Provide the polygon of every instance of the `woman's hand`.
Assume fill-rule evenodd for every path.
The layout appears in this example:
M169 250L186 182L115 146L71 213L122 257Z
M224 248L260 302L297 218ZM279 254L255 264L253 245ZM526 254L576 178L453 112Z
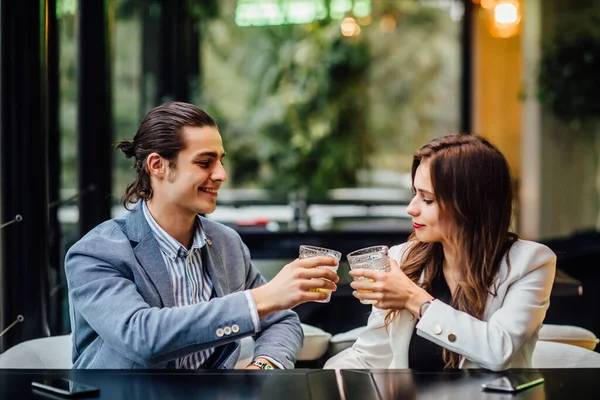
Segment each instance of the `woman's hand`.
M408 277L401 269L395 260L390 259L390 272L385 272L362 269L355 269L350 271L350 275L354 277L361 277L366 279L352 282L350 285L354 290L353 295L357 298L363 300L374 300L377 302L374 306L381 309L398 310L406 309L418 318L421 305L427 301L432 301L433 297L426 291L413 282Z

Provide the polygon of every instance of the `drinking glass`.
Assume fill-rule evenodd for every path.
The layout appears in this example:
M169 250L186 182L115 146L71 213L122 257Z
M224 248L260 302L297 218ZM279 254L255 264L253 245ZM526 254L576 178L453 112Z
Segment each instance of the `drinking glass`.
M299 251L299 256L301 259L319 256L333 257L339 262L341 258L341 253L335 250L313 246L307 245L301 245ZM319 300L316 302L326 303L330 301L331 297L331 290L322 288L315 288L308 291L314 292L318 292L327 293L328 297L323 300ZM319 266L315 268L325 268L336 273L337 275L338 266Z
M351 269L365 269L388 272L390 264L388 253L388 247L381 245L379 246L374 246L361 249L352 252L347 255L347 258ZM376 304L376 300L359 300L363 304ZM374 280L362 277L353 277L354 281L363 280L368 280L372 282ZM359 290L359 292L373 292L369 290Z

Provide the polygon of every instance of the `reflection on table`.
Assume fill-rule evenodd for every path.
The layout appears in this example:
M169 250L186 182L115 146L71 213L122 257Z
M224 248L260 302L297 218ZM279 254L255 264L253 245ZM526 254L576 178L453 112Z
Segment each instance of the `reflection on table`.
M345 370L341 371L344 392L346 400L386 399L430 399L434 400L451 399L525 399L530 400L553 399L598 399L598 380L600 376L600 369L565 369L515 370L496 373L484 370L463 370L436 372L422 372L410 370ZM513 395L507 393L483 391L481 385L496 378L515 373L529 375L540 373L546 378L544 383L530 388Z
M175 371L71 370L6 370L0 370L0 399L53 399L52 395L42 397L32 390L31 382L62 377L100 388L100 395L94 399L128 400L209 399L237 399L334 400L340 399L338 388L334 371L310 370L266 371L185 371L181 370Z

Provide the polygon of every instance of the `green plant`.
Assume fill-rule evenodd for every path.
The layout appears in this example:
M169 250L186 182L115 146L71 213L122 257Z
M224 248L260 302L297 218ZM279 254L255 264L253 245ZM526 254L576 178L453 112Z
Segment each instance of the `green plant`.
M459 24L451 19L446 11L433 7L424 7L417 2L373 2L373 18L361 26L360 36L341 36L340 20L326 20L304 25L253 27L238 27L234 25L235 0L224 0L219 3L220 17L203 26L204 79L201 86L201 105L217 118L228 155L229 184L235 187L257 187L269 189L274 201L286 201L290 192L306 193L309 201L316 201L325 197L330 188L345 187L398 186L397 180L386 178L388 172L396 173L410 170L413 150L434 137L456 131L458 127L458 106L456 98L460 73L459 42Z
M266 27L260 29L248 28L244 32L246 37L236 42L234 50L236 68L245 81L253 83L248 87L246 101L248 114L243 125L224 121L228 152L236 162L232 174L236 182L254 181L270 191L273 201L287 201L289 193L301 191L311 200L325 199L329 189L340 187L351 187L357 185L357 171L365 167L373 146L367 126L368 109L367 76L370 61L369 46L364 37L342 37L338 23L313 23L309 36L303 26L288 26ZM217 110L216 115L227 115L223 110Z
M310 200L323 199L330 188L355 186L357 182L357 171L367 165L367 158L372 149L367 128L368 102L366 94L367 84L367 73L370 60L369 47L363 38L343 37L337 25L329 24L314 30L312 35L291 35L279 42L276 38L272 43L278 56L278 62L268 67L266 73L270 73L273 78L255 92L256 117L268 115L272 117L256 126L263 144L258 150L259 159L266 168L262 169L265 185L277 198L284 199L290 191L304 190Z
M584 123L600 118L600 103L598 96L600 89L600 12L594 12L586 15L569 18L559 25L553 38L543 46L542 56L540 62L538 80L538 97L541 103L557 117L568 124L572 128L578 129Z
M598 94L600 89L600 8L587 9L585 14L579 13L566 18L557 27L556 32L551 41L544 45L539 67L538 82L538 98L541 104L559 119L566 123L572 133L594 135L596 151L596 190L600 201L600 103ZM595 227L600 231L600 206Z

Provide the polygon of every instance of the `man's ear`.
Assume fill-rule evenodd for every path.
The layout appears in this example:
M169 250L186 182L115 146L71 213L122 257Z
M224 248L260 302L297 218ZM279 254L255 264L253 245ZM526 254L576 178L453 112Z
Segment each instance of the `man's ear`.
M151 153L146 159L146 166L150 175L155 176L159 178L163 178L165 174L165 160L157 153Z

